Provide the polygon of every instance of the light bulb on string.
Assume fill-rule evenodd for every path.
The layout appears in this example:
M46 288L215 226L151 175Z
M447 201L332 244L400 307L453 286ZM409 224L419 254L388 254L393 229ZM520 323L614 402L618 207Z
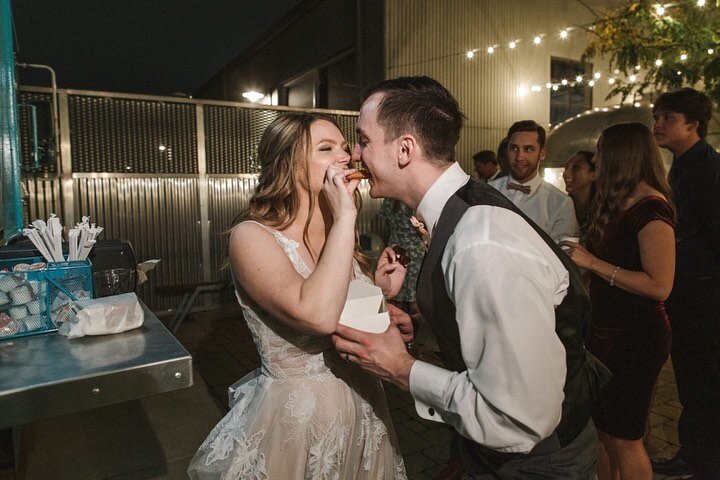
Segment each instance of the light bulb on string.
M714 49L710 48L707 51L709 55L713 55L714 53Z
M590 80L588 83L589 86L592 87L595 85L595 81L594 80Z
M599 72L597 72L593 75L595 79L600 79L601 77L601 73Z
M560 38L563 39L567 39L568 35L568 33L567 29L562 29L560 33Z
M568 84L568 80L566 79L562 79L561 82L562 85L565 86Z
M552 86L552 90L554 91L558 91L559 87L556 83L555 85Z
M535 45L539 45L540 44L542 40L540 35L536 36L535 36L533 41Z
M468 50L466 53L466 57L467 59L471 59L474 58L475 54L476 53L472 50Z
M705 4L706 3L705 0L697 0L697 6L699 7L703 7Z
M615 82L615 78L612 78L612 77L608 79L608 83L611 85L613 85Z
M515 49L517 45L517 41L513 40L508 43L508 47L511 49Z
M659 67L662 66L663 62L663 60L662 59L658 59L655 61L655 65Z
M487 48L487 53L489 54L493 54L495 50L494 46L491 46Z
M546 84L546 88L550 89L553 86L552 83L548 82Z
M629 76L628 80L632 83L636 82L637 78L635 74Z
M682 53L680 56L680 61L684 61L683 62L687 60L687 56L688 57L686 53Z
M583 79L582 75L577 75L575 79L577 83L582 83Z
M654 6L655 12L658 16L663 16L665 13L665 7L659 4L655 4Z
M639 71L641 68L641 66L639 65L637 65L634 67L636 71Z

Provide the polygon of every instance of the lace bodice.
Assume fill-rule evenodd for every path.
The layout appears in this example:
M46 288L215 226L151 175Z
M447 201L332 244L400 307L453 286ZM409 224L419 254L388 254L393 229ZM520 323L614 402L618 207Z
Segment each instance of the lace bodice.
M321 379L332 375L330 369L341 364L328 336L311 335L300 332L276 320L260 307L252 304L249 299L243 299L242 288L236 284L236 294L261 359L263 373L272 378L286 379L296 377ZM278 231L262 226L272 234L292 263L295 269L304 279L312 273L297 251L299 244ZM371 282L360 269L358 263L353 261L355 277Z

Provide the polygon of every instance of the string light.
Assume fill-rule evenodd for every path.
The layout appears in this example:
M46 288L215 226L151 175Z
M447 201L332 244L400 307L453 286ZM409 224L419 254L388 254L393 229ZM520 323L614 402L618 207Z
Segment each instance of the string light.
M663 60L662 59L658 59L655 61L655 65L659 67L662 66L663 62Z
M609 78L608 81L609 84L612 85L615 83L615 78Z
M687 55L688 54L684 53L680 55L680 60L682 61L686 61L687 59Z
M713 55L714 53L714 49L710 48L709 48L707 52L708 52L709 55Z
M637 78L635 74L629 76L628 80L632 83L636 82Z
M493 54L495 50L496 49L492 46L491 46L487 48L487 53L489 54Z
M562 85L565 86L568 84L568 80L566 79L562 79L561 82Z
M641 66L639 65L637 65L634 67L636 71L639 71L641 68Z
M508 47L511 49L515 49L517 45L517 41L514 40L509 42Z
M567 29L562 29L560 33L560 38L563 39L567 39L568 35L568 33Z
M596 79L600 79L601 78L601 74L600 72L596 72L594 75L595 80Z
M575 77L575 79L577 83L582 83L583 79L582 75L579 75Z
M540 44L542 40L540 35L536 36L535 36L533 41L535 45L539 45Z
M590 80L588 83L589 86L592 87L595 85L595 81L594 80Z
M469 60L470 59L474 58L475 54L473 50L469 50L466 52L466 56Z
M705 0L697 0L697 6L699 7L703 7L705 4L706 3Z
M655 4L654 6L656 14L659 16L663 16L665 13L665 7L659 4Z

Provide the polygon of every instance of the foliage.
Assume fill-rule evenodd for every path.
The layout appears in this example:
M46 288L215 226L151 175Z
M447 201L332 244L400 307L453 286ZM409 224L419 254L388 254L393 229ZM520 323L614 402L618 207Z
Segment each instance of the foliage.
M584 59L609 56L610 71L616 71L614 87L608 96L621 95L623 100L655 91L667 91L689 86L705 91L716 102L720 101L720 0L708 0L705 5L699 7L697 1L682 1L664 5L664 13L657 11L661 4L641 0L628 3L595 22L594 26L588 29L595 37L585 51ZM660 66L655 62L662 60Z

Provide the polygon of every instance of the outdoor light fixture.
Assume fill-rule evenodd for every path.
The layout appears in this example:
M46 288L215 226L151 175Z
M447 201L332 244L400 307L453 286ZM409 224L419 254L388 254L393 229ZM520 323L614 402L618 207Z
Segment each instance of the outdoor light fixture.
M636 75L630 75L629 79L628 80L633 83L635 82L637 78Z
M590 80L588 83L589 86L592 87L594 86L595 82L594 80Z
M560 33L560 38L562 39L566 39L568 36L568 31L566 29L562 29Z
M548 82L546 84L546 88L550 89L551 87L552 89L552 83Z
M662 59L658 59L655 61L655 65L659 67L663 64L663 63Z
M265 95L259 92L255 91L247 91L242 94L243 97L251 102L257 102L265 97Z
M495 50L493 46L491 46L487 48L487 53L490 54L494 53L494 49Z
M474 56L474 51L472 50L470 50L466 52L466 56L468 59L472 59Z
M542 40L541 41L541 36L535 36L533 41L535 45L539 45L540 44Z
M680 59L682 61L686 61L687 59L687 55L688 54L685 53L681 54Z
M654 6L656 14L660 16L663 16L665 13L665 7L659 4L655 4Z
M553 85L552 89L553 91L557 91L559 90L559 86L556 84L554 85Z
M582 75L577 75L575 79L577 83L582 83L583 79Z
M508 45L509 48L512 49L516 48L517 44L517 42L513 40L514 41L510 41Z
M613 78L609 78L608 81L609 84L612 85L615 83L615 79Z

